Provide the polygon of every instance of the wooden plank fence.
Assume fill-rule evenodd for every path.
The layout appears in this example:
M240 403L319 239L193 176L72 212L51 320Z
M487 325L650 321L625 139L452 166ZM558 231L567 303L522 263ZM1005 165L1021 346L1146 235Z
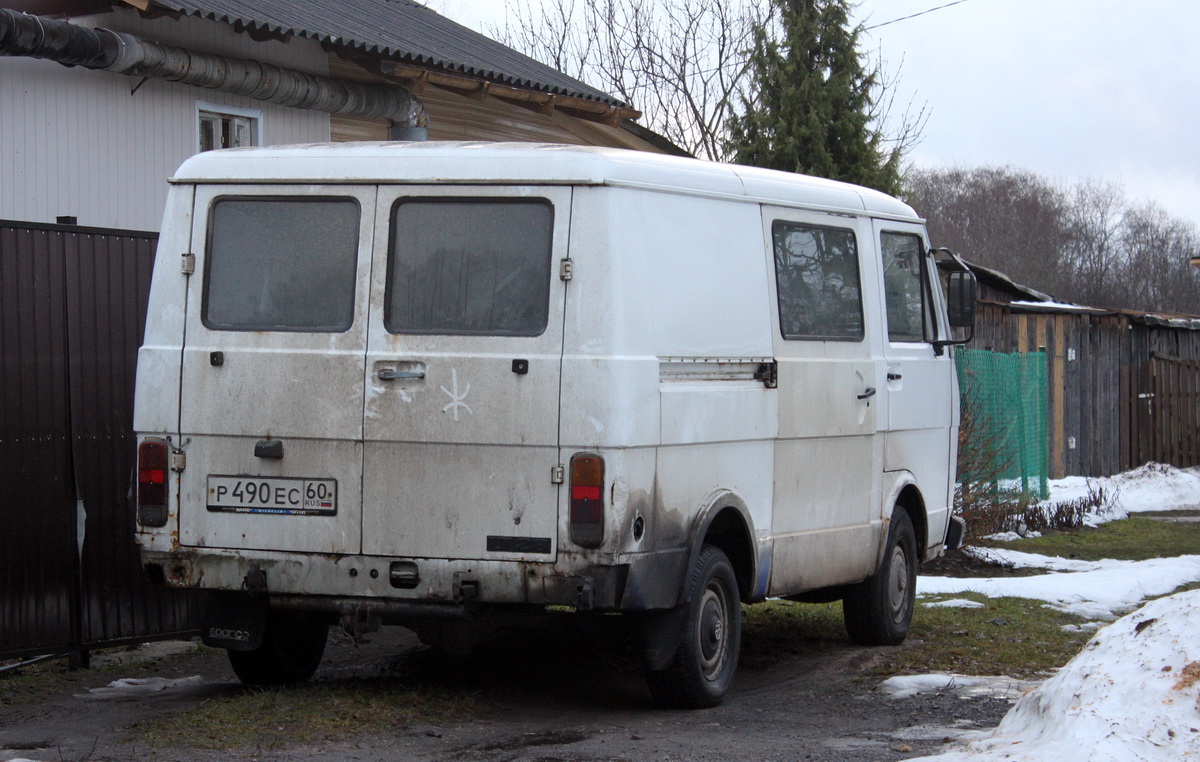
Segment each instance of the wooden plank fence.
M1185 467L1200 464L1200 331L1133 313L1048 307L992 301L980 302L974 340L968 347L1003 352L1045 351L1047 359L1047 419L1050 478L1072 475L1096 476L1113 474L1154 461Z

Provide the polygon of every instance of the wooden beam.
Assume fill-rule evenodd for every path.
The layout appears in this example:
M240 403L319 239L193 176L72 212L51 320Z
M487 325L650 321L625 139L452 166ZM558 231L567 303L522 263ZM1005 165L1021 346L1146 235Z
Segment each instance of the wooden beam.
M533 110L541 110L547 107L560 110L574 117L614 126L624 119L635 120L641 116L641 112L627 107L619 107L584 99L503 85L479 78L428 70L391 61L379 61L378 66L382 75L402 85L409 81L420 79L424 82L479 100L490 96L513 102L529 102L539 105Z

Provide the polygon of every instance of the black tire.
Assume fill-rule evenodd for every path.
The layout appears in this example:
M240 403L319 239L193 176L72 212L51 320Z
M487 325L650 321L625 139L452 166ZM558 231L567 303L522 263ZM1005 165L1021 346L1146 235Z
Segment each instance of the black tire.
M915 534L911 520L903 509L897 508L891 520L884 560L880 569L872 576L851 588L843 602L845 626L850 639L854 644L874 646L898 645L907 637L915 604L916 574L918 561Z
M258 648L247 651L227 650L232 668L243 684L254 686L265 686L304 682L314 674L322 658L328 634L328 624L319 617L304 613L271 611L268 615L263 640Z
M688 590L680 626L678 649L671 663L663 670L646 670L646 679L654 698L664 704L679 708L704 708L719 705L730 689L736 672L740 648L741 624L740 597L734 570L725 553L715 546L705 545L702 550L688 579Z

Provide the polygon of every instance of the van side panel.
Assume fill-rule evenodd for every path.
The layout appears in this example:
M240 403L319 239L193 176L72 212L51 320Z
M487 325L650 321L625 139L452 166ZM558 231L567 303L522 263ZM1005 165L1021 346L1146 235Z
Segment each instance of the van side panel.
M570 247L573 261L573 277L568 283L563 345L560 438L565 460L576 451L606 448L638 448L658 446L660 439L657 385L659 363L652 346L652 304L658 294L650 275L650 263L642 256L625 256L624 247L629 245L628 226L621 216L628 209L614 204L619 191L604 187L578 187L574 189ZM630 487L649 490L651 484Z
M759 218L757 205L622 188L578 188L572 244L577 267L569 291L563 374L563 458L579 450L598 449L615 468L608 502L615 534L607 545L633 564L626 598L631 606L674 606L693 529L714 495L728 490L747 504L756 527L769 527L772 440L777 426L776 397L752 372L771 357L765 264L756 232ZM670 577L669 590L648 591L650 577ZM636 541L629 527L640 514L645 534Z
M149 312L142 346L138 353L134 411L134 429L140 440L147 436L158 438L171 437L173 445L179 445L180 395L183 338L189 276L183 272L183 254L191 251L192 210L195 187L191 185L171 185L168 191L161 234L158 243L149 299ZM136 542L147 550L164 552L173 550L179 520L178 475L167 479L167 520L163 530L158 531L136 524Z
M143 344L138 353L137 376L134 411L134 430L138 432L166 434L178 432L181 356L189 276L182 273L182 255L191 251L191 222L194 185L172 185L169 190L160 237L158 243L149 299L150 317L146 323Z

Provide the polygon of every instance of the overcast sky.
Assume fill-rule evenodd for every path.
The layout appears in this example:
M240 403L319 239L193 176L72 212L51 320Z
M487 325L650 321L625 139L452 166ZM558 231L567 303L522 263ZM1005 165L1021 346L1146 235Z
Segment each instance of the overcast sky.
M929 116L921 143L910 154L917 166L1012 165L1064 182L1092 179L1121 183L1132 200L1154 200L1173 214L1200 224L1200 0L960 0L957 4L870 30L864 44L880 55L889 71L900 73L897 103L927 108ZM435 10L481 32L504 25L504 0L426 0ZM941 6L954 0L861 0L856 18L870 27Z

